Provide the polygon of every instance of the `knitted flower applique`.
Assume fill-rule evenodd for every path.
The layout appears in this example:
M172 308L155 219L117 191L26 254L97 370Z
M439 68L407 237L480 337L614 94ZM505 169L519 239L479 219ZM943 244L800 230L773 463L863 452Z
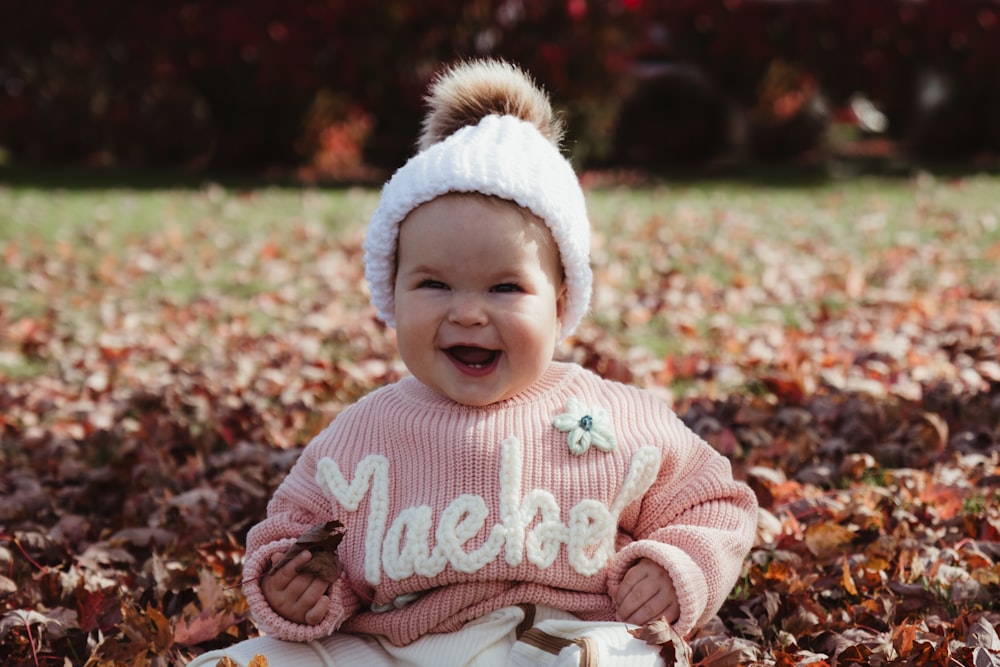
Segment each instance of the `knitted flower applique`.
M557 430L568 433L567 440L571 453L578 455L584 454L593 445L602 451L609 452L616 447L616 439L611 429L610 418L605 409L598 407L587 407L571 396L567 402L567 412L554 417L552 424Z

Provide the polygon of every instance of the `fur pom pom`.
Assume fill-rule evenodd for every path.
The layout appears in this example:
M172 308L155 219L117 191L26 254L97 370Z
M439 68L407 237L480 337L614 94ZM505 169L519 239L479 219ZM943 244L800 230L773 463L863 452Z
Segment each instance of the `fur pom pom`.
M428 108L418 146L420 151L446 138L462 127L475 124L490 114L515 116L536 126L543 136L556 146L560 144L563 134L563 123L556 117L547 94L521 69L504 61L489 59L462 62L449 68L437 76L426 99Z

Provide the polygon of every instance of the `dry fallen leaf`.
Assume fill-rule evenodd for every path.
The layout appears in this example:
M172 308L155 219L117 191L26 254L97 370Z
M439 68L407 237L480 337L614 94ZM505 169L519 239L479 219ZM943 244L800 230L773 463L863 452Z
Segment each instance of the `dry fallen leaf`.
M748 639L737 637L701 637L691 642L693 652L700 656L695 664L699 667L741 667L745 665L759 664L761 660L761 652L759 647Z
M260 654L256 654L250 661L246 667L268 667L268 663L265 657ZM240 667L237 663L227 656L223 656L216 664L215 667Z
M762 539L746 559L744 575L717 615L723 625L710 642L691 643L694 665L817 663L860 643L872 650L871 663L990 664L1000 609L1000 510L994 490L1000 483L1000 355L1000 273L986 269L999 255L995 176L919 185L901 180L861 195L847 180L827 187L732 205L714 194L702 209L692 189L662 202L664 214L642 215L646 194L628 193L613 220L595 218L595 313L566 344L567 355L603 375L632 381L671 401L684 421L731 457L737 477L749 481L761 505ZM266 503L304 445L349 403L404 374L391 330L376 320L363 288L363 229L329 232L323 206L345 204L318 191L281 204L276 224L241 225L236 235L231 222L273 195L214 186L169 197L155 230L119 236L113 219L150 203L143 192L103 193L96 208L69 191L28 191L0 186L0 204L42 221L47 203L82 205L81 225L64 224L59 245L30 239L31 224L0 231L0 302L0 662L6 667L47 665L181 664L194 653L259 635L242 596L215 583L239 580L244 557L241 536L266 514ZM320 577L339 573L336 549L324 532L308 547ZM879 628L893 649L847 636L847 628ZM963 191L988 187L988 213L975 216ZM788 226L793 235L765 233L765 220ZM350 195L374 207L378 192Z
M661 646L661 655L667 667L690 667L692 658L692 649L665 619L661 617L643 626L629 631L631 635L652 645Z
M834 523L827 522L810 525L806 530L804 539L807 547L814 556L821 560L837 555L843 554L855 537L855 533L849 529Z
M338 579L343 568L337 550L343 537L343 524L335 519L306 530L295 543L268 572L272 572L280 569L304 550L310 552L312 556L308 562L299 567L297 571L311 574L326 581L332 582Z
M993 624L984 617L980 616L969 628L966 637L966 643L969 648L980 648L995 652L1000 652L1000 639Z

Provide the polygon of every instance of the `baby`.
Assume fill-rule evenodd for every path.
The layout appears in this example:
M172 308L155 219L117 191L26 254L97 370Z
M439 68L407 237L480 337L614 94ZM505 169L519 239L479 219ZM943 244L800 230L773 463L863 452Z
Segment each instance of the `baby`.
M756 502L749 488L733 479L729 462L691 432L670 409L647 392L600 378L581 366L553 361L555 349L587 314L591 292L589 220L577 176L558 148L562 131L546 95L518 68L489 59L460 64L445 71L432 86L419 151L385 185L365 241L366 275L379 316L396 330L399 351L410 375L367 396L345 410L309 444L268 506L268 517L249 532L245 566L245 594L264 636L201 657L191 664L213 665L223 653L243 666L257 653L274 665L382 665L663 664L657 650L627 632L636 626L663 619L686 636L717 611L738 577L756 530ZM344 571L331 582L302 568L315 555L304 550L281 568L268 572L304 531L334 519L344 526L338 553Z

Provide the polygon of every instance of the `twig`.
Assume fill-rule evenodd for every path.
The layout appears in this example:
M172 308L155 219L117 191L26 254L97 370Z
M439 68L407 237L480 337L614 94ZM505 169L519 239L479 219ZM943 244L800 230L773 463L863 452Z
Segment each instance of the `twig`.
M27 633L28 642L31 649L32 656L35 667L39 667L39 661L37 651L35 645L33 634L30 628L27 615L22 615L22 621Z

